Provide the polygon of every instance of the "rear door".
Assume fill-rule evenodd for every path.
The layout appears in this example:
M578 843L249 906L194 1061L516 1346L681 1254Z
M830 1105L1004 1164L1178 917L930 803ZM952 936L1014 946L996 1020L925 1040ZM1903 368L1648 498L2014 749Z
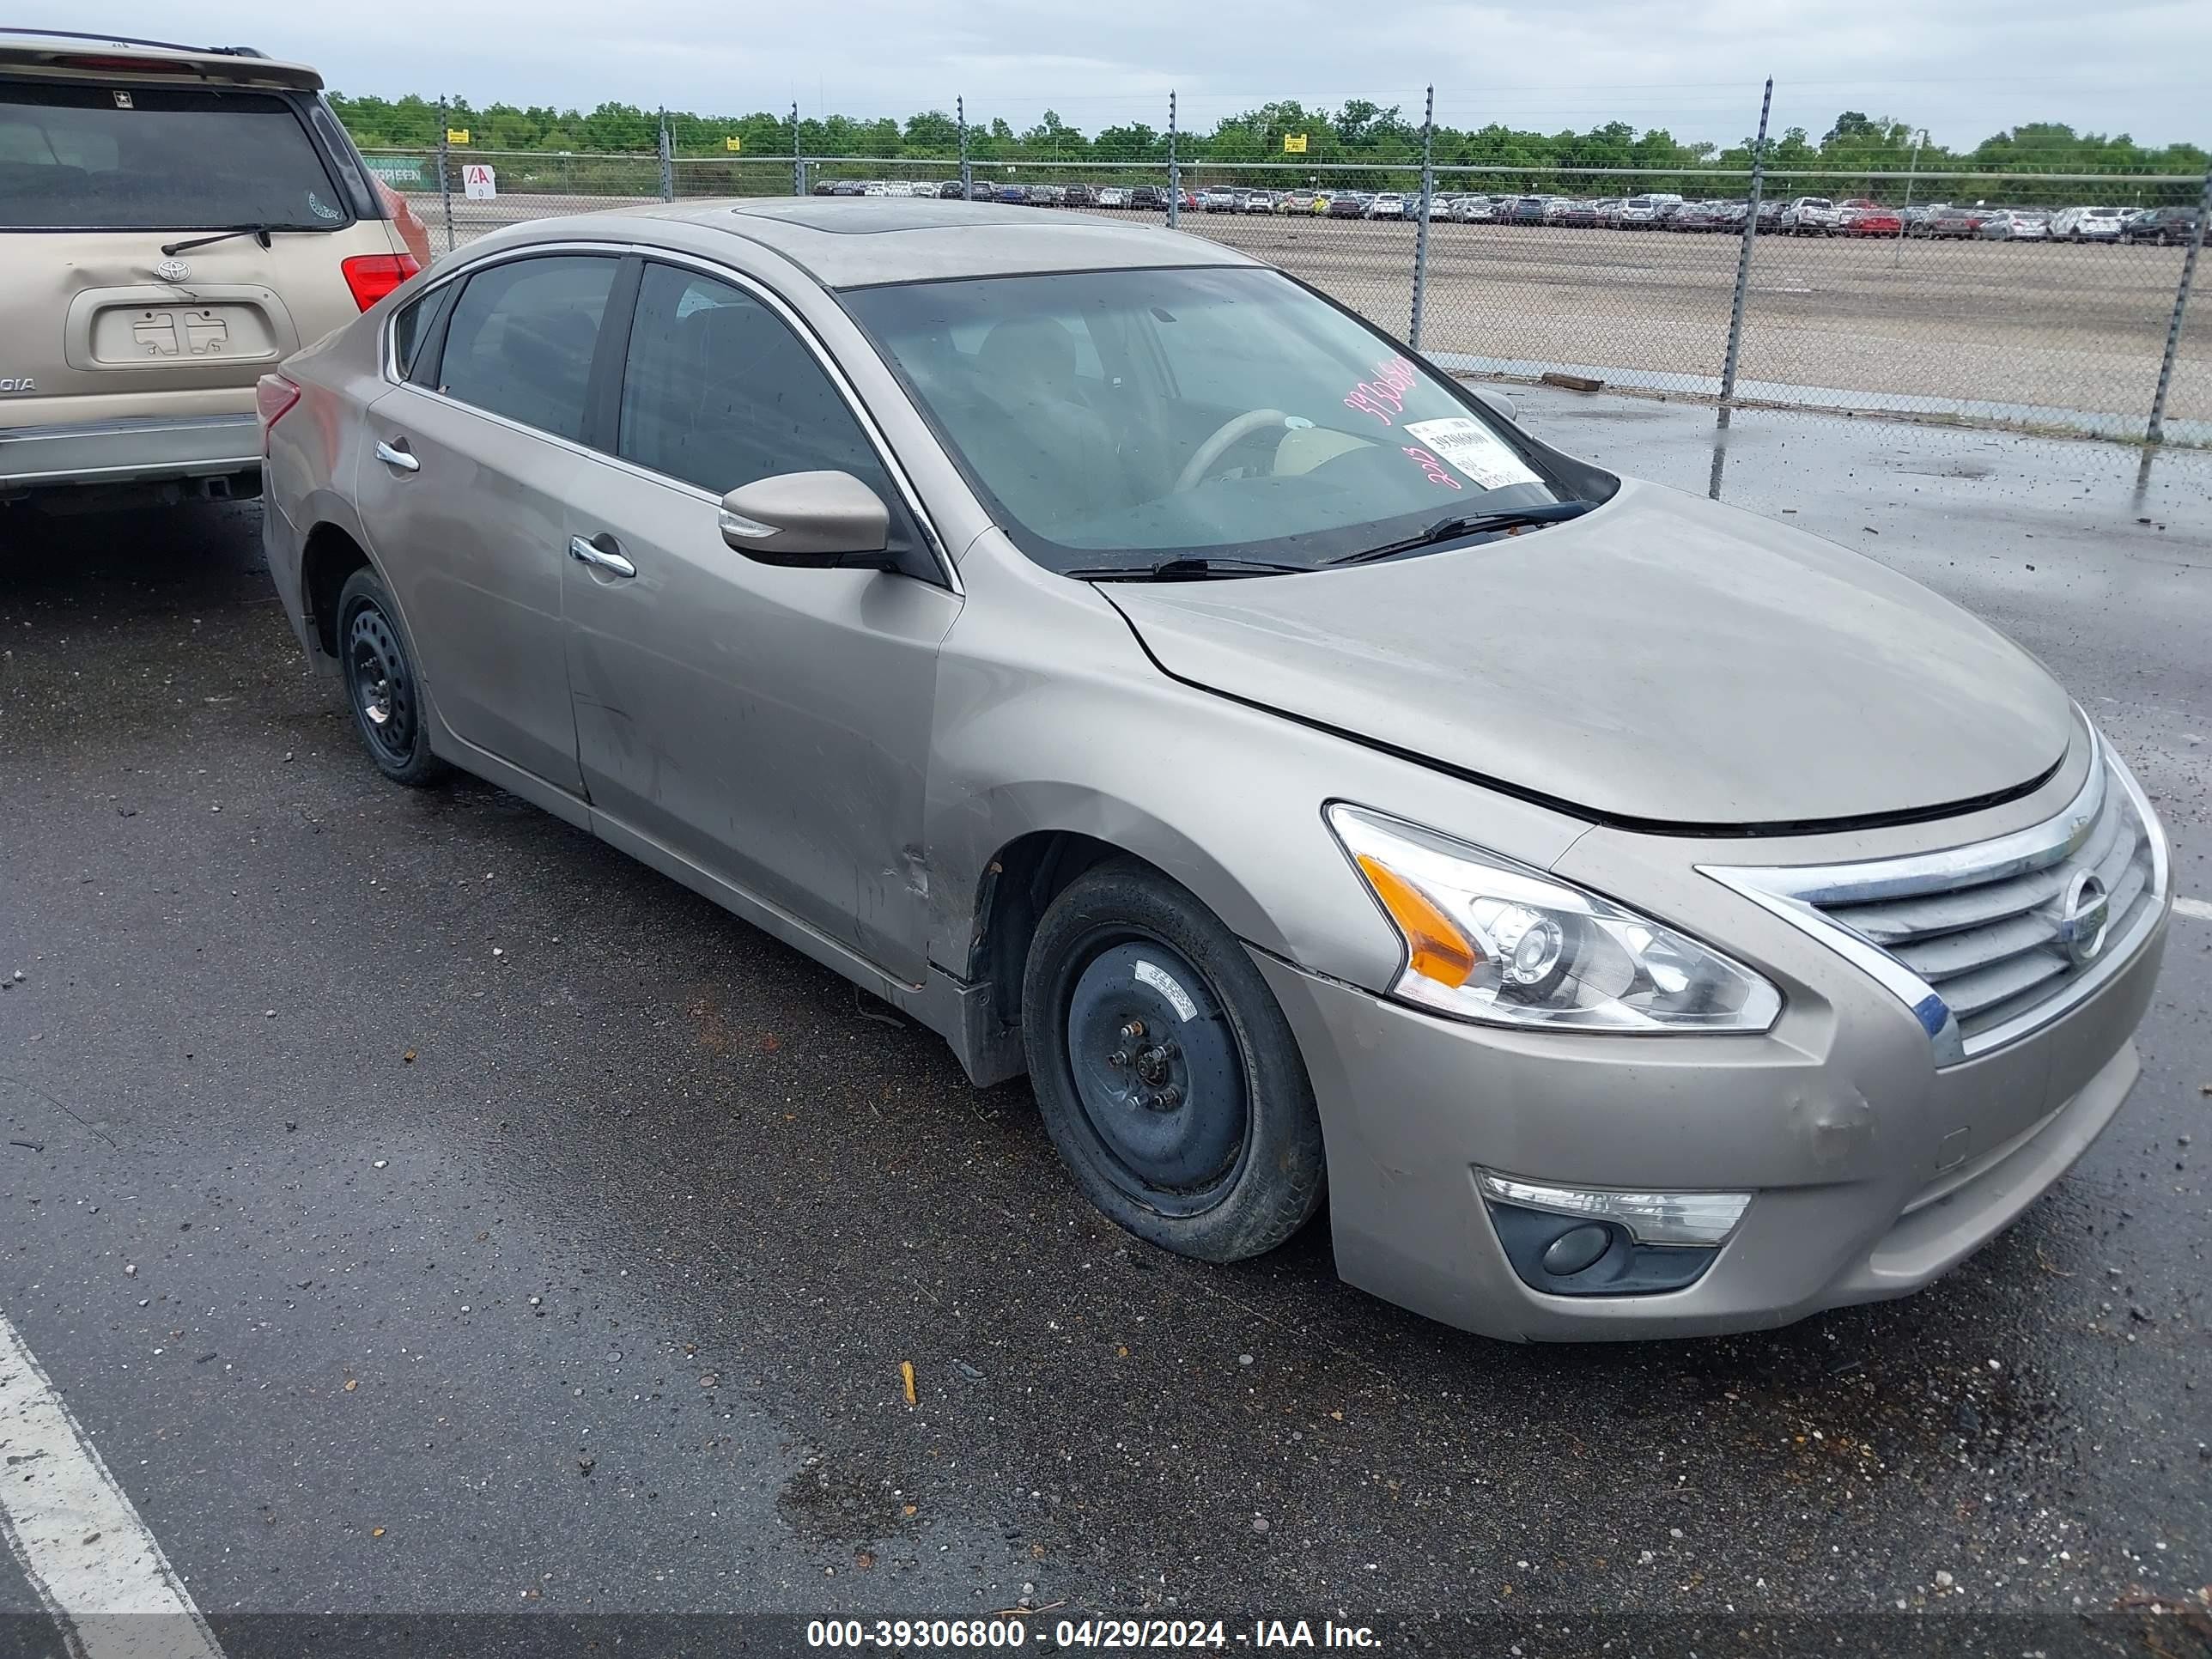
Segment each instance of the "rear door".
M311 94L270 88L174 85L13 76L0 64L0 428L21 430L59 423L232 416L246 420L245 453L258 447L251 421L255 380L283 357L359 313L343 261L366 252L389 261L396 248L384 221L363 215L360 181L340 177L308 126L320 113ZM258 233L210 240L241 225Z
M439 716L460 739L573 794L581 793L562 640L562 598L568 495L591 459L583 443L591 368L619 259L612 253L551 252L494 262L475 271L434 328L409 382L384 394L368 412L373 452L362 459L356 490L362 523L400 605Z

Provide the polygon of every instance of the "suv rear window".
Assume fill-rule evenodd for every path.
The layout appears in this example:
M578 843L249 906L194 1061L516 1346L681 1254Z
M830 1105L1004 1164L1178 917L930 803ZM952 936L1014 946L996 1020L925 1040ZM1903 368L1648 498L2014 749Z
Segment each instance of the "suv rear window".
M354 216L292 106L280 96L251 91L0 82L0 228L24 230L116 229L185 230L262 225L272 229L329 230L353 222Z

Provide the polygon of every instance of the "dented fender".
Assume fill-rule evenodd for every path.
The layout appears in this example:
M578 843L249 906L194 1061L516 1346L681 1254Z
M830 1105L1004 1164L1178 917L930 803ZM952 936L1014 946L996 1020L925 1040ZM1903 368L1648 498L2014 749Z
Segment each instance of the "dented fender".
M1342 979L1381 987L1396 975L1401 947L1322 819L1325 805L1343 798L1430 823L1468 827L1516 858L1548 865L1588 826L1577 819L1489 793L1446 775L1172 678L1150 658L1122 616L1093 586L1040 569L992 530L965 554L962 569L991 583L994 604L965 607L940 648L927 798L933 962L955 971L971 958L988 867L1019 836L1054 830L1086 836L1148 861L1190 890L1249 945Z

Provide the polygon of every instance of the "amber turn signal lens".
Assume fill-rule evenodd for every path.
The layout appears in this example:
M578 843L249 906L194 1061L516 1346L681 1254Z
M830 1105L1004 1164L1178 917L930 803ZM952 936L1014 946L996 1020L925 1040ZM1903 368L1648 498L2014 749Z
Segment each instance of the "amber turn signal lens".
M1471 977L1480 957L1475 947L1443 911L1402 878L1371 855L1357 854L1357 864L1407 942L1412 971L1453 989L1462 986Z

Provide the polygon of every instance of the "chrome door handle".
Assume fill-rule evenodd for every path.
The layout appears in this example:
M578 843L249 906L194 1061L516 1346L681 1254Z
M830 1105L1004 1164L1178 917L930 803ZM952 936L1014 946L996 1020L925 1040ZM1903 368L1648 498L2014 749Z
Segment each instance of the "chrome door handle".
M419 471L420 461L406 450L396 447L389 442L379 440L374 446L375 458L389 465L410 473Z
M572 537L568 547L571 556L581 562L598 568L620 577L635 577L637 570L633 562L621 554L606 550L582 537Z

